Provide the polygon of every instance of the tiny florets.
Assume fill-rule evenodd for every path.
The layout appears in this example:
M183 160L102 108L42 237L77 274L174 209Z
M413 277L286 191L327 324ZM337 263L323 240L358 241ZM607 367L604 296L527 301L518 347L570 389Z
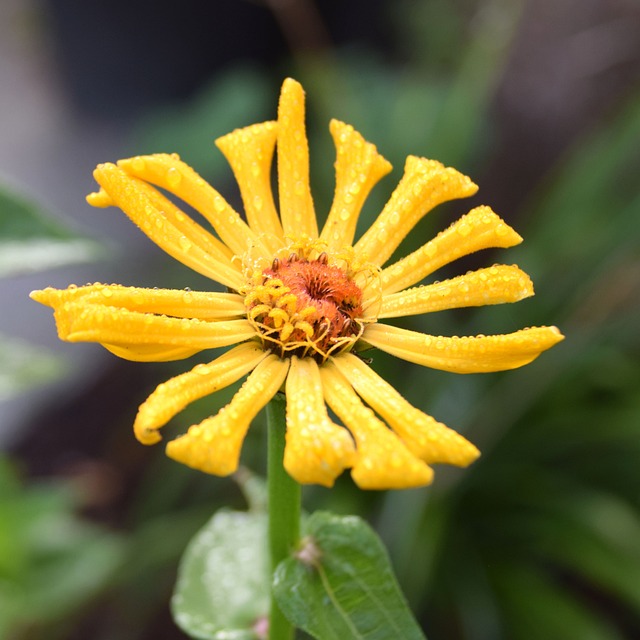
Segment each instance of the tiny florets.
M329 255L323 251L310 258L308 251L292 252L285 258L274 258L270 267L254 274L245 301L250 321L254 323L264 346L280 356L312 357L321 364L331 355L349 349L361 335L364 327L363 316L363 291L350 274L343 268L330 263Z

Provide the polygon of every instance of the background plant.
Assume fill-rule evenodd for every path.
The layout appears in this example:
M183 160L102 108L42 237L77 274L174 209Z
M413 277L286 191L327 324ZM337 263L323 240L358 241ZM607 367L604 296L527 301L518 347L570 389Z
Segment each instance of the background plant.
M296 74L308 88L313 187L320 211L326 209L332 194L331 143L325 128L328 114L352 123L394 163L394 175L375 190L362 219L368 225L408 152L436 157L472 175L482 187L481 195L526 238L508 257L532 275L539 296L506 309L451 313L430 319L430 331L461 335L485 330L500 331L554 320L568 337L562 345L526 369L504 375L458 377L397 364L379 353L374 364L412 402L464 432L481 447L484 456L470 471L440 471L436 485L425 490L363 494L344 478L333 491L306 489L305 507L364 515L384 537L400 582L429 638L476 640L557 638L632 639L640 633L639 475L640 471L638 338L640 266L637 239L640 198L636 176L640 158L640 96L630 74L615 103L593 102L591 121L562 150L528 132L514 132L514 118L501 119L507 89L536 12L515 2L394 2L394 51L334 47L281 59L275 72L247 65L220 73L181 106L155 108L141 119L131 147L149 152L173 150L218 184L230 174L210 141L219 134L265 117L283 74ZM171 627L166 610L178 560L185 545L217 505L244 508L244 498L235 483L198 476L129 443L132 414L153 383L167 377L168 365L142 379L123 363L106 373L94 389L79 389L71 399L48 406L8 451L19 465L57 485L44 493L68 497L34 500L41 486L15 480L15 470L3 474L3 492L30 517L32 537L16 534L15 518L0 518L0 539L23 541L22 563L0 568L1 592L18 585L25 617L0 611L8 638L181 638ZM109 571L64 571L71 583L64 607L35 596L56 574L44 572L52 558L39 550L52 544L52 525L37 525L50 513L95 546L92 567L109 566ZM251 429L243 462L253 470L264 470L264 428ZM420 237L441 229L460 211L453 206L433 212L422 222ZM92 424L75 425L72 417L106 403L119 406ZM98 466L56 465L68 444ZM161 274L164 284L197 287L178 269ZM215 410L210 399L192 409L203 415ZM130 265L144 275L155 263ZM83 494L68 488L87 485L87 478L94 482ZM75 561L59 548L57 560ZM3 238L12 243L16 232L4 230ZM65 481L50 478L65 467ZM575 33L587 31L575 16ZM134 378L135 392L121 388ZM548 106L549 95L535 98ZM222 392L212 402L226 402Z

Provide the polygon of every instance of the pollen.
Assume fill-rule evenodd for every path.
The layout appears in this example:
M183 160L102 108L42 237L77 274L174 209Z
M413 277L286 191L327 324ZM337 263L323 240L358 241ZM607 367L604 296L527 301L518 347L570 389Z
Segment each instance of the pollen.
M287 250L286 257L275 257L269 267L256 271L253 275L245 297L247 316L252 323L265 348L281 357L313 357L320 365L331 356L350 349L362 334L366 320L363 311L363 290L356 281L363 280L347 259L331 257L319 248L297 243L294 250Z

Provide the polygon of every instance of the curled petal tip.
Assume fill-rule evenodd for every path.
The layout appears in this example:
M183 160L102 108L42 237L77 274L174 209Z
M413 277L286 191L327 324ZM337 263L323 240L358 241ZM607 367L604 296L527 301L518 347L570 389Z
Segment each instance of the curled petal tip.
M99 208L104 208L112 205L113 203L111 198L104 189L101 188L98 192L91 193L86 196L86 200L89 205Z
M161 437L157 430L148 428L142 425L137 421L134 424L134 433L137 440L141 443L147 445L152 445L157 443L161 441Z
M44 298L43 294L43 290L34 290L29 293L29 297L33 300L42 303Z
M555 343L558 343L565 339L565 337L561 332L558 327L554 326L549 326L548 328L551 333L555 335Z
M35 290L30 292L29 297L33 300L39 303L54 308L54 301L56 300L55 293L58 291L50 287L40 290Z

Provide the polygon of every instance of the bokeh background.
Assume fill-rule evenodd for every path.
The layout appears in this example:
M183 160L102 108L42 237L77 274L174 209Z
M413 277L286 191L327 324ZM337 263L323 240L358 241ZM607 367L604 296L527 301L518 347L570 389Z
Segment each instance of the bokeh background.
M634 0L296 0L143 1L3 0L0 6L0 184L14 196L0 199L0 635L12 640L169 640L185 637L170 620L168 603L183 547L218 506L244 504L235 481L206 477L166 460L160 447L143 448L130 433L136 408L157 383L185 369L185 363L139 364L120 361L93 345L58 344L49 311L27 299L30 289L97 281L134 285L206 288L211 285L160 252L115 209L95 210L84 203L95 164L139 153L177 152L236 204L238 190L213 140L237 127L273 118L281 79L293 75L307 88L313 186L318 212L327 212L332 196L334 154L327 127L330 116L351 123L394 164L394 172L375 189L365 209L362 228L374 218L401 175L404 157L410 153L438 159L470 175L481 186L478 196L430 212L401 250L416 246L477 204L489 204L525 237L524 244L506 252L482 252L436 274L440 279L495 262L517 263L533 277L538 296L515 305L443 313L406 320L404 326L447 335L497 333L537 324L558 324L568 338L522 371L466 376L425 370L376 354L372 365L418 406L477 442L484 455L470 470L439 469L434 487L403 492L363 493L345 476L333 490L305 489L305 507L364 515L382 535L411 606L430 640L634 640L640 635L640 5ZM231 389L206 400L176 418L166 431L176 434L227 402ZM257 473L264 471L264 428L260 417L249 434L242 461Z

